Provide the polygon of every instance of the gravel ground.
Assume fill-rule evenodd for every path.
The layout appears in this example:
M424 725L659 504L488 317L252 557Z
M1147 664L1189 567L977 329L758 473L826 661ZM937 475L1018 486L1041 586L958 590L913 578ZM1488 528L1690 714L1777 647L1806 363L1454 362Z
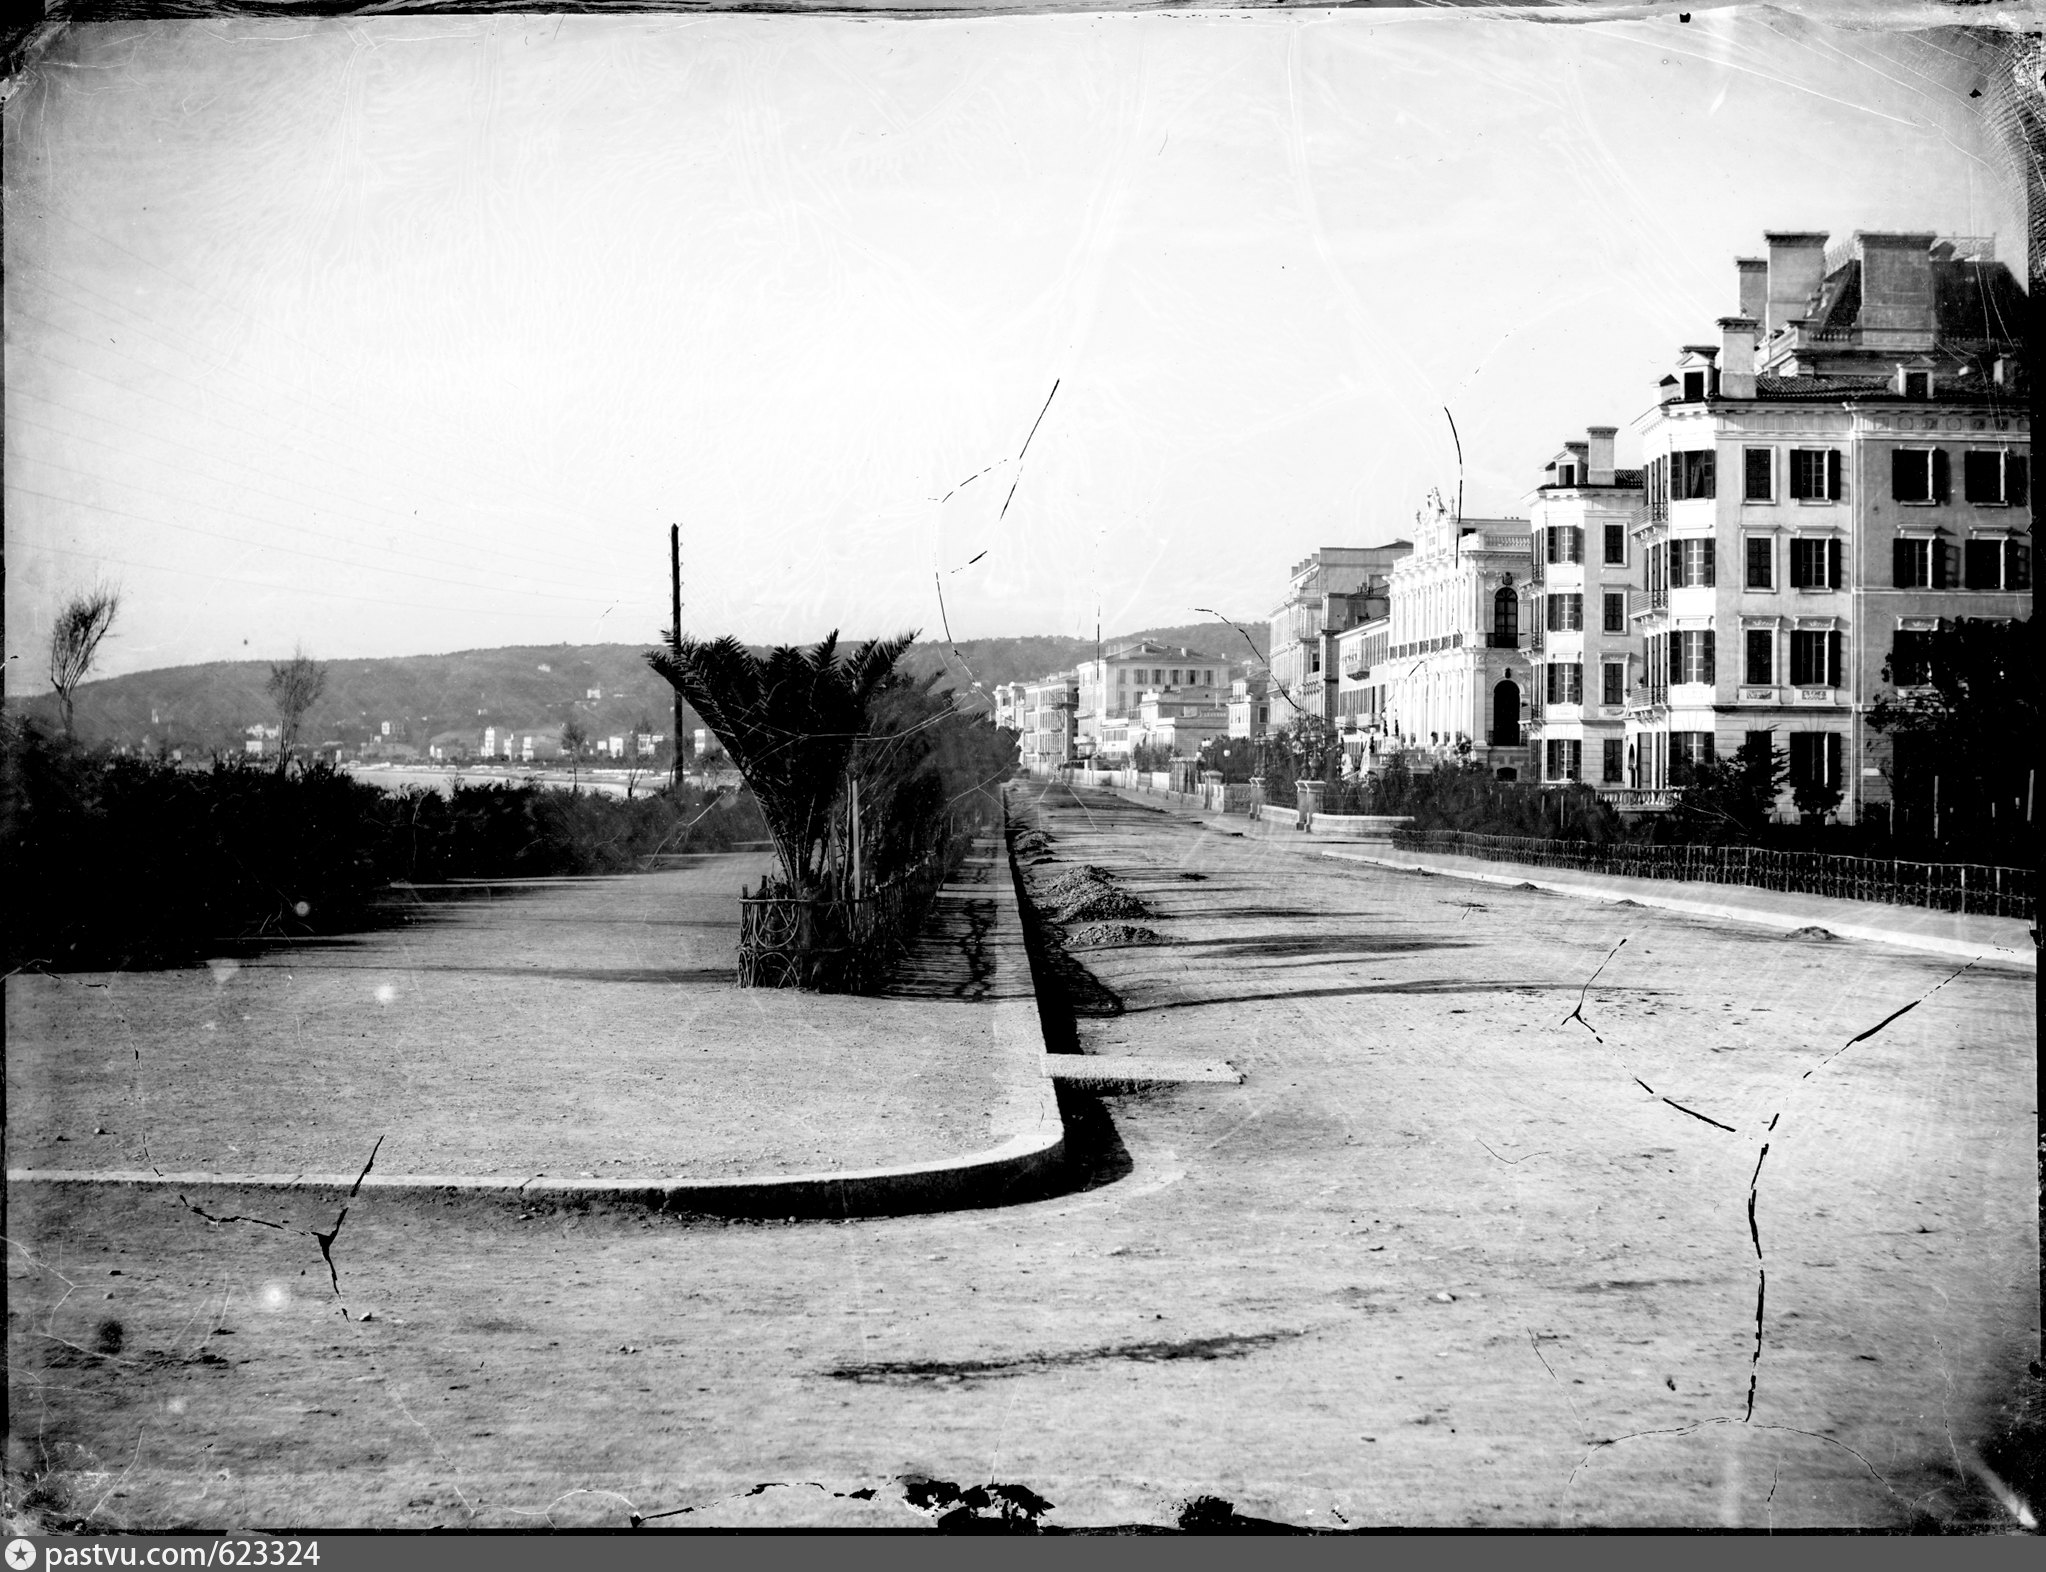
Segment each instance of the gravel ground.
M1302 1526L2010 1527L1978 1465L2013 1471L2007 1433L2038 1344L2032 977L1843 942L1797 941L1670 916L1304 858L1175 822L1097 793L1058 793L1039 812L1060 864L1097 863L1152 908L1164 944L1084 953L1105 986L1077 1027L1089 1052L1228 1059L1246 1081L1070 1103L1083 1169L1063 1196L998 1211L838 1224L695 1225L618 1210L360 1200L334 1244L338 1298L306 1233L197 1218L175 1200L20 1187L10 1199L11 1479L38 1511L112 1525L309 1526L924 1524L912 1476L1028 1485L1055 1526L1170 1523L1190 1496L1223 1496L1243 1515ZM207 1208L327 1231L333 1214L226 1194ZM108 1316L124 1323L119 1356L84 1353Z
M529 881L433 892L403 928L179 971L10 977L6 982L9 1168L260 1174L356 1173L379 1137L378 1172L485 1176L714 1177L863 1167L969 1153L994 1145L1003 1089L972 1031L980 1020L969 1003L914 997L866 999L735 988L736 894L770 865L765 854L707 855L676 871L613 878Z

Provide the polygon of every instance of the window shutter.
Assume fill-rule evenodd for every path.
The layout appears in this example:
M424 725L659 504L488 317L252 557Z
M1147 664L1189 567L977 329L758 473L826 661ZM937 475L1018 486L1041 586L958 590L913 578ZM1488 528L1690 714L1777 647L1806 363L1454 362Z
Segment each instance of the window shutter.
M1826 544L1827 562L1827 582L1829 586L1836 589L1842 587L1842 545L1838 538L1828 540Z
M1943 448L1936 448L1931 451L1930 469L1931 473L1931 492L1932 500L1943 503L1949 500L1950 481L1948 452Z
M1893 540L1893 586L1899 588L1913 587L1913 563L1912 542L1904 537Z
M1809 556L1808 543L1802 540L1792 540L1790 544L1790 585L1794 588L1809 587Z
M2026 505L2028 501L2028 456L2009 452L2005 455L2004 500L2013 505Z
M1580 527L1572 527L1570 531L1572 554L1571 561L1580 563L1585 561L1585 531Z
M1892 500L1918 500L1912 473L1915 455L1903 449L1892 449Z
M1841 737L1839 733L1830 731L1824 734L1824 770L1823 779L1827 784L1836 785L1841 784Z
M1842 673L1843 634L1836 630L1827 634L1827 673L1828 685L1837 688L1843 686Z
M2012 541L2006 544L2007 555L2006 564L2006 587L2016 589L2031 587L2031 553L2028 544Z
M1826 454L1826 495L1829 500L1839 500L1842 495L1842 454L1837 450L1828 450Z
M1700 581L1706 587L1714 586L1716 582L1715 555L1715 542L1708 540L1701 543L1702 549L1702 575Z
M1930 543L1931 570L1932 588L1946 588L1949 582L1948 559L1949 548L1946 542L1935 540Z
M1700 680L1710 684L1716 682L1716 638L1714 632L1707 630L1696 636L1701 640L1702 651L1701 658L1702 668Z

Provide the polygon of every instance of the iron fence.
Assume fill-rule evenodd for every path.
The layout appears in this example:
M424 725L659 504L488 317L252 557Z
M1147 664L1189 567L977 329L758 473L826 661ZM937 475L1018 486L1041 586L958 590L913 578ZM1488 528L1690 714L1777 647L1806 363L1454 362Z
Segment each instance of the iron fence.
M860 899L802 898L764 881L758 894L741 893L737 979L739 987L798 988L821 992L872 994L884 987L889 970L917 933L939 889L956 870L968 844L963 837Z
M1977 864L1913 862L1731 845L1654 845L1630 842L1598 843L1403 829L1394 832L1394 843L1404 848L1639 878L1728 884L1954 912L2031 920L2035 914L2035 875L2030 868Z

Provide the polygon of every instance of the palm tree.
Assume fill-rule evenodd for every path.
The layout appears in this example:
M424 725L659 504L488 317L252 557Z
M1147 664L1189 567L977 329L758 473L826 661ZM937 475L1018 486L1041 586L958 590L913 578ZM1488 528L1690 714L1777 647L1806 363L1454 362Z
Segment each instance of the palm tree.
M687 701L722 745L754 793L773 841L790 894L810 898L826 891L832 818L858 738L868 729L870 704L916 636L868 641L841 659L835 630L811 651L784 645L757 657L732 637L700 642L669 632L666 647L647 652L647 663Z

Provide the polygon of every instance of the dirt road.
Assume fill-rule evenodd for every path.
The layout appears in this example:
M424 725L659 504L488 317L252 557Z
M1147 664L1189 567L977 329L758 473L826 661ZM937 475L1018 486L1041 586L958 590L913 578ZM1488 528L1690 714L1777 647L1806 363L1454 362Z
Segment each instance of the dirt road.
M1093 951L1079 1045L1100 1054L1229 1059L1245 1082L1103 1099L1107 1122L1074 1099L1093 1177L1067 1195L998 1211L841 1224L690 1225L622 1212L378 1203L351 1212L335 1248L338 1301L310 1237L248 1223L205 1224L176 1203L23 1190L11 1199L14 1467L42 1510L120 1524L503 1526L579 1522L924 1524L905 1476L1028 1485L1054 1525L1166 1523L1196 1494L1291 1525L1901 1526L1924 1521L2010 1527L1978 1466L2012 1467L1998 1440L2037 1347L2032 978L1852 944L1803 940L1283 854L1087 792L1036 808L1057 857L1032 875L1096 864L1151 907L1160 944ZM117 1358L84 1353L108 1316L124 1324Z

